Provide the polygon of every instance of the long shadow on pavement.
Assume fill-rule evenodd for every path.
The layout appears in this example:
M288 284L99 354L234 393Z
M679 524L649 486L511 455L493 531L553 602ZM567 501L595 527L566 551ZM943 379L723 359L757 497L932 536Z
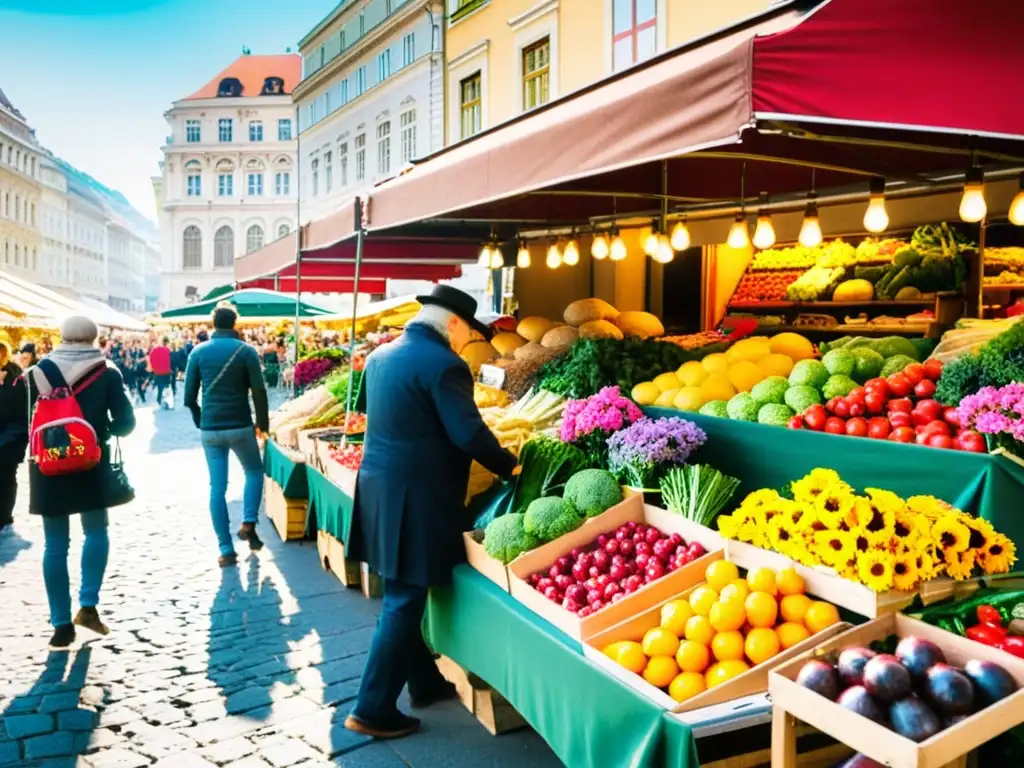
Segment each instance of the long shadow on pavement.
M20 536L16 530L12 527L8 527L0 532L0 567L13 562L19 555L22 551L32 547L31 543Z

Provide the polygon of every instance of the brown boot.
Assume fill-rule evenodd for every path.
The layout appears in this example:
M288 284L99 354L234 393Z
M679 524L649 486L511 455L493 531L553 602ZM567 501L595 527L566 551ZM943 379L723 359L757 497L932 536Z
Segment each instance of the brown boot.
M109 634L109 629L100 619L96 607L81 607L73 620L74 624L87 628L101 635L105 635Z
M239 539L248 542L251 551L257 551L263 548L264 544L256 532L256 527L254 523L242 523L237 535Z

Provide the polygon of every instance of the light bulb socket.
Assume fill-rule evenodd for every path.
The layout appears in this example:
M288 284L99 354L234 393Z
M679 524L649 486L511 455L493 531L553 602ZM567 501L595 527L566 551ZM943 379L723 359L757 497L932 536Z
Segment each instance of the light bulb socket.
M965 186L978 186L984 184L984 171L980 166L972 165L967 171L965 175Z
M815 201L813 199L808 201L807 205L806 205L804 214L805 218L811 217L818 218L818 209Z
M869 183L869 195L873 197L875 196L884 195L886 184L885 179L880 176L873 176Z
M1019 190L1024 193L1024 172L1022 172L1019 178Z

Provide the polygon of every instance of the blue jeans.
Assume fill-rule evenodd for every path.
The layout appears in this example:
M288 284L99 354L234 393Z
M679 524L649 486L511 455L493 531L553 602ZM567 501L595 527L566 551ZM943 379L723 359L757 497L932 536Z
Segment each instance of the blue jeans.
M371 724L384 725L398 716L397 700L404 686L408 683L410 696L415 700L426 700L445 683L423 638L421 626L427 599L427 588L387 579L384 583L382 608L371 644L353 715Z
M70 516L43 517L45 544L43 559L43 576L49 604L51 624L55 627L72 623L68 560L70 529ZM79 513L85 538L81 558L82 575L79 599L80 607L95 607L98 602L108 557L109 547L107 510L102 509Z
M250 427L222 430L203 430L202 442L210 476L210 512L221 555L234 554L226 496L228 483L228 461L230 452L234 452L243 468L245 479L243 495L243 522L256 524L258 520L258 514L263 494L264 474L262 459L254 428Z

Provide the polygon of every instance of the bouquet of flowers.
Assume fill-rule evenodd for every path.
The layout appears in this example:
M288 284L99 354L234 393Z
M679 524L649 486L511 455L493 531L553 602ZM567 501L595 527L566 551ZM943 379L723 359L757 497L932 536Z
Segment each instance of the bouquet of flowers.
M621 395L618 386L602 388L597 394L582 400L568 400L565 406L560 433L561 441L578 446L587 456L594 466L606 466L608 448L606 442L609 436L643 418L642 412L633 401Z
M958 408L958 415L963 428L973 428L978 432L991 437L987 438L990 444L994 443L1012 453L1019 454L1024 443L1024 383L1012 383L1000 388L987 386L962 399Z
M341 358L321 357L317 358L308 358L297 363L294 368L294 381L296 386L303 389L320 380L341 363Z
M656 488L661 475L670 467L685 464L692 453L706 442L706 434L693 423L681 418L660 418L656 420L644 417L627 427L614 433L607 440L609 469L618 476L620 482L635 488Z
M834 470L819 468L790 485L791 499L772 489L761 489L748 495L733 514L716 517L721 535L775 551L807 566L827 566L845 578L858 582L879 593L891 589L911 591L923 581L945 575L958 581L970 578L976 569L985 574L1007 573L1016 561L1014 543L985 520L970 515L937 498L923 495L904 499L889 490L868 488L861 497Z

